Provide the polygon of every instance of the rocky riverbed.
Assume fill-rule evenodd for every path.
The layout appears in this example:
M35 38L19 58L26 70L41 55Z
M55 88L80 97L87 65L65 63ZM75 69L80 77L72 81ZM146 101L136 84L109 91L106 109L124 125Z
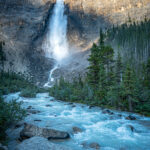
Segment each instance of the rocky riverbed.
M10 140L8 144L8 149L11 150L61 150L90 150L94 149L107 150L149 150L150 144L150 118L141 116L140 115L123 112L109 110L96 107L90 107L86 105L66 102L56 100L48 95L48 93L38 94L36 98L24 98L19 96L19 93L5 95L5 101L10 101L16 99L23 102L22 107L26 108L28 113L27 117L22 121L8 130L7 132L9 136Z

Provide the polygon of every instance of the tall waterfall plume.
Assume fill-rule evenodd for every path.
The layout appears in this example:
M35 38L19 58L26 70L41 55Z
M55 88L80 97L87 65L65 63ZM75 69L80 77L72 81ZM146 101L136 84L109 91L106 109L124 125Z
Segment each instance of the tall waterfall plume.
M54 67L50 72L48 82L44 85L47 87L51 87L54 81L53 74L53 73L58 67L61 63L64 58L68 56L68 51L67 34L67 17L64 13L64 0L57 0L55 5L54 8L52 16L49 21L50 21L49 24L48 31L44 45L43 45L46 56L46 57L50 58L54 58L56 61L56 63Z
M68 51L67 34L67 17L68 16L64 15L64 0L57 0L55 5L54 8L52 16L50 20L49 25L48 31L45 43L44 44L44 48L46 55L46 57L57 59L55 60L60 63L62 59L63 59L68 55Z

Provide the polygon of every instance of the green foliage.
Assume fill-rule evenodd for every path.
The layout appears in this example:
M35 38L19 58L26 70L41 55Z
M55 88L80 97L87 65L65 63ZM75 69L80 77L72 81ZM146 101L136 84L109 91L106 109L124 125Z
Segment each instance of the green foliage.
M26 78L22 76L24 75L20 75L12 72L10 73L1 72L0 75L0 90L3 96L4 95L11 93L18 92L19 92L21 91L21 95L27 97L34 97L37 95L35 94L44 90L42 89L41 89L36 86L31 82L27 79L24 79Z
M134 97L134 93L133 91L135 87L136 80L136 76L134 71L130 66L128 63L123 77L124 94L124 96L127 98L125 99L127 104L128 101L128 105L129 111L133 111L133 105Z
M100 50L98 46L94 43L91 49L91 53L88 60L90 64L88 68L88 70L89 70L87 75L88 81L91 86L96 87L98 86L99 74L99 66L100 68L99 63L99 52Z
M118 52L116 62L115 69L116 83L120 85L122 79L123 69L122 59L120 53L121 52Z
M27 89L23 89L21 92L20 96L25 97L32 98L36 97L37 91L37 89L31 88L25 88Z
M129 21L130 19L129 23L126 23L119 26L116 26L112 28L107 30L106 34L107 38L106 43L112 45L117 51L117 49L122 51L121 52L125 62L127 63L129 59L132 60L132 64L137 68L138 68L141 62L144 61L148 60L148 59L150 55L150 20L145 19L144 21L139 23L137 22L132 22L130 18Z
M66 81L62 78L61 77L60 81L56 81L58 82L53 86L55 87L50 88L50 95L51 95L57 98L58 99L60 99L66 101L71 101L83 103L88 103L93 99L93 95L94 91L93 90L90 86L89 84L84 81L82 81L79 75L79 79L75 79L70 83Z
M75 79L70 83L61 78L60 81L55 84L55 86L50 89L50 95L62 100L78 102L93 105L106 107L119 109L129 111L135 112L150 116L150 60L148 60L146 64L139 68L143 68L143 72L141 71L140 75L135 73L135 66L131 64L130 58L127 63L122 63L122 58L119 51L115 60L114 59L114 50L109 46L105 45L104 40L104 36L101 30L99 43L97 46L95 43L91 49L91 54L89 57L89 64L87 75L85 79L81 79L79 75L79 79ZM122 29L127 29L124 25ZM112 30L116 30L115 26Z
M24 109L21 108L21 103L18 103L14 100L8 103L5 102L1 96L0 97L0 142L4 142L6 139L6 134L5 132L10 126L11 125L14 123L16 123L24 118L22 117L25 117L26 113Z
M149 58L146 65L144 67L144 85L148 88L150 89L150 58Z
M100 29L100 33L99 44L101 47L104 46L104 35L102 29Z
M6 61L6 56L4 52L3 51L3 45L5 45L5 43L4 42L0 42L0 65L2 65L2 70L4 70L4 61Z
M0 75L0 142L6 140L6 136L5 132L9 127L10 125L15 123L22 119L25 115L26 114L24 109L21 108L21 103L17 103L15 100L8 103L7 103L3 100L1 95L6 95L10 93L19 92L21 91L21 96L28 97L35 97L37 92L43 92L44 90L39 88L32 83L27 79L26 79L21 75L14 73L9 73L1 72Z

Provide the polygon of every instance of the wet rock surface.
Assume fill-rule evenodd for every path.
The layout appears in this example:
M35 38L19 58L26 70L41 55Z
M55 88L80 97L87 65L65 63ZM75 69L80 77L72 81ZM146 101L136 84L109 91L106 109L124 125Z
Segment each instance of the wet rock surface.
M97 143L92 143L88 146L93 149L98 150L100 149L100 145Z
M29 113L34 114L40 113L40 111L32 109L33 110L30 109L26 111Z
M36 0L4 0L6 1L1 0L0 3L0 41L4 41L5 42L4 51L5 52L7 61L5 61L4 67L6 71L13 71L22 73L26 76L29 76L34 79L35 83L44 81L45 83L48 77L49 71L53 66L54 62L54 60L45 58L45 55L42 49L42 43L47 26L47 21L51 12L53 6L53 2L49 2L45 5L37 4L40 0L34 1Z
M90 149L96 150L100 150L100 145L99 144L94 142L89 144L85 142L84 141L81 145L83 146L83 148L87 149L91 148Z
M113 115L114 113L111 111L107 109L108 110L103 110L102 113L105 114Z
M0 150L7 150L9 149L5 146L3 146L0 142Z
M131 115L130 115L125 118L128 120L136 120L136 117Z
M74 133L76 134L82 132L82 131L83 130L78 127L74 127L72 128Z
M68 133L66 132L64 132L56 130L44 128L40 128L34 125L29 124L25 123L24 128L21 132L20 135L21 140L27 139L35 136L40 136L46 138L50 140L53 139L53 140L56 139L54 140L58 139L56 140L61 139L68 139L70 137Z
M135 129L132 125L127 125L127 129L128 128L133 132L137 131Z
M49 142L46 138L40 137L33 137L24 141L20 144L17 146L15 150L70 150L72 149L65 146L56 144Z

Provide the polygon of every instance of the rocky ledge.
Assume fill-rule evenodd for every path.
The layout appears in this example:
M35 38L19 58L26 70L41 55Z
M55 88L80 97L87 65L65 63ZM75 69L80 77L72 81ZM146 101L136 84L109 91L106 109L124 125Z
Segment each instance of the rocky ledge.
M70 137L68 133L66 132L64 132L52 129L42 128L37 127L37 126L25 123L24 128L21 132L20 135L20 140L22 140L30 138L36 136L38 136L46 138L50 140L55 140L64 139L68 139Z

